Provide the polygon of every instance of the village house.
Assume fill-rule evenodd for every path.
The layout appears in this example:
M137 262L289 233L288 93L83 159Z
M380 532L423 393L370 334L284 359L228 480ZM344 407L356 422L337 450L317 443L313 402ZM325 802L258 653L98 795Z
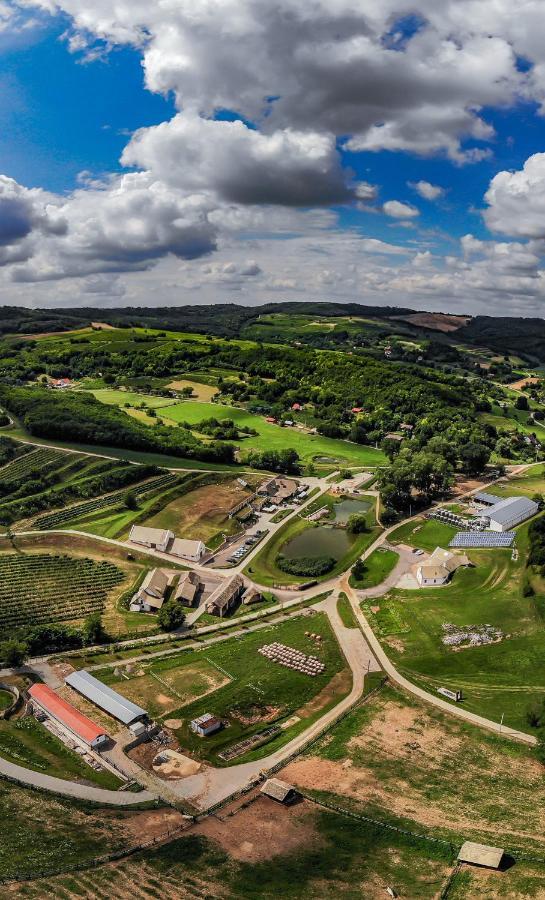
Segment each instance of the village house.
M201 582L197 573L193 571L189 571L181 574L177 585L173 594L173 599L180 602L185 605L191 607L197 605L198 596L201 586Z
M245 590L245 585L241 575L234 575L222 583L215 589L206 602L206 613L223 617L231 611L241 597Z
M279 503L289 499L298 491L299 485L297 481L289 478L273 477L261 483L257 489L257 494L261 496L266 496L272 499L274 502Z
M170 544L167 551L170 554L190 561L197 562L201 560L206 551L206 547L202 541L177 538L174 538Z
M416 573L416 579L421 586L438 586L446 584L450 577L459 567L472 565L469 559L465 554L459 554L437 547L427 561L418 566Z
M172 531L165 529L160 529L137 525L133 525L129 535L129 540L134 543L140 544L149 548L188 560L198 562L206 552L206 547L202 541L177 538Z
M145 612L158 611L163 605L166 593L169 583L169 579L167 575L163 570L157 568L148 572L140 587L133 596L130 603L130 610L136 612Z

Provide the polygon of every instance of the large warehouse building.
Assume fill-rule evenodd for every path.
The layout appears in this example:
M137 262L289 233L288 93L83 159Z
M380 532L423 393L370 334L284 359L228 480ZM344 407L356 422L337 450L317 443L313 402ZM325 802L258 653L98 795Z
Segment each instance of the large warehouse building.
M98 680L85 670L72 672L64 681L71 687L87 699L116 719L129 727L147 717L146 711Z
M94 749L98 749L108 743L109 738L106 732L45 684L38 683L33 685L27 690L34 707L62 725L68 731L88 746Z
M504 499L487 508L485 512L481 513L481 517L484 521L485 525L493 531L500 532L504 532L509 531L522 522L537 514L539 508L537 503L527 497L519 496Z

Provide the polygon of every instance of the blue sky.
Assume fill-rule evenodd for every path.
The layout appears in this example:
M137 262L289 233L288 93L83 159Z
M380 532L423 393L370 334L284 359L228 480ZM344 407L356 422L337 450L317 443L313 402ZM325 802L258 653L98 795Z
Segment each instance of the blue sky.
M73 302L145 302L152 292L154 302L263 302L282 299L328 299L394 303L424 308L535 313L545 298L545 116L545 30L531 0L521 0L515 20L508 0L481 0L477 14L471 0L417 0L408 18L404 0L362 1L356 14L349 0L281 0L263 17L259 0L182 0L171 6L125 0L57 0L54 15L42 11L46 0L12 1L13 18L0 8L0 219L0 298L32 303ZM434 196L413 186L419 181L442 189ZM472 9L472 33L466 30L467 10ZM283 242L282 260L277 257L278 238Z

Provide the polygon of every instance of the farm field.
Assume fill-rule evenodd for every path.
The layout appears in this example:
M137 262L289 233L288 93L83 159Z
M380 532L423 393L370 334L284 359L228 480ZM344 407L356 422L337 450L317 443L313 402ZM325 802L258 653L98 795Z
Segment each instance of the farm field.
M226 765L216 755L242 738L259 732L274 722L283 723L293 716L299 717L294 724L286 728L263 748L236 758L235 763L261 757L284 744L310 724L350 691L352 679L325 614L317 613L263 628L257 632L228 640L200 651L187 651L176 656L153 661L147 671L167 684L184 685L184 672L193 673L193 666L207 663L222 679L223 683L212 692L185 705L181 701L176 709L169 709L169 719L182 719L183 725L174 730L183 749L216 765ZM320 658L326 665L325 673L313 677L282 666L258 654L259 647L277 641ZM228 722L229 727L211 736L204 742L189 730L189 720L209 711ZM138 697L138 675L129 674L129 680L116 676L113 669L101 669L96 675L116 689L124 691L136 680L134 699ZM322 636L320 651L317 641L304 635L306 630ZM170 688L159 683L167 698ZM191 673L189 683L195 677Z
M250 577L259 584L270 587L277 585L304 583L314 579L289 574L281 570L276 563L277 558L287 544L295 538L314 528L320 528L297 516L289 521L267 542L259 553L253 558L244 571ZM374 509L369 509L367 513L368 531L361 534L350 536L350 545L347 551L330 571L315 580L321 581L327 580L347 570L373 541L377 538L381 531L381 527L375 524Z
M218 388L213 384L207 384L192 378L187 377L182 379L177 379L167 384L167 388L171 390L180 391L187 387L193 389L193 395L192 399L205 402L210 402L213 396L218 393Z
M124 407L127 403L134 407L142 407L148 409L158 409L170 406L176 403L176 399L165 397L161 397L150 394L143 394L127 390L105 389L107 388L90 391L97 399L106 404L115 406Z
M280 777L319 797L326 797L334 804L413 831L449 841L458 847L465 839L503 847L517 855L524 853L541 857L545 848L545 784L542 764L536 760L531 749L447 715L388 685L381 688L365 705L353 710L323 739L282 771ZM508 873L489 876L507 881ZM509 872L516 873L518 863Z
M137 552L132 553L133 560L127 560L127 549L81 536L46 534L16 537L16 553L7 539L0 539L0 570L5 572L2 587L3 600L0 611L4 623L16 619L19 626L58 621L76 624L92 611L101 611L105 628L111 635L121 635L127 632L140 631L144 633L155 626L154 619L129 612L119 606L120 599L154 563L150 558ZM44 563L50 571L49 579L45 579ZM170 568L184 568L173 563Z
M364 563L365 567L365 571L363 577L357 580L352 573L349 580L350 585L356 589L366 589L380 584L385 580L395 567L399 558L398 554L391 550L384 548L376 550L368 556Z
M115 791L123 782L108 770L97 772L83 761L78 755L67 748L56 736L52 734L39 722L31 716L6 721L0 720L0 755L11 762L48 775L65 779L88 783Z
M535 596L524 597L523 592L527 538L527 525L517 531L518 561L511 560L511 551L498 549L468 551L474 567L458 569L449 585L442 587L408 591L395 590L376 601L374 627L393 663L405 676L433 693L441 686L464 690L464 707L499 722L503 714L506 727L527 731L526 711L531 704L545 697L545 679L540 660L545 650L545 630L543 616L543 578L530 576L536 592ZM455 648L441 642L447 633L443 627L447 623L467 632L488 624L499 631L502 639L479 646ZM428 549L436 542L427 540L421 544ZM418 532L411 541L419 545Z

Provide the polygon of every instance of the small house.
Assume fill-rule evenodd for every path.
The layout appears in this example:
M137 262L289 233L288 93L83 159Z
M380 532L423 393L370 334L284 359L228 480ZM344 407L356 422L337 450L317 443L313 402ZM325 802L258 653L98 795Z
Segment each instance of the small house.
M169 583L169 578L163 570L157 568L149 571L140 587L133 596L130 603L130 610L134 612L146 612L157 611L162 608Z
M446 584L449 579L456 569L462 566L467 566L471 565L469 558L464 554L459 554L437 547L427 561L418 566L416 573L416 579L421 586L440 586Z
M276 778L271 778L266 781L261 788L261 793L282 804L288 805L294 802L299 795L294 787L286 782Z
M211 594L206 603L206 613L223 617L231 611L244 592L245 586L243 579L240 575L234 575L226 581L222 582Z
M173 599L180 602L185 605L191 607L197 604L198 593L201 587L201 583L198 574L192 570L181 574L177 585L173 594Z
M167 552L172 555L195 562L199 562L207 550L203 542L199 540L192 540L177 538L174 537L168 548Z
M246 589L242 596L242 600L241 601L243 605L249 605L263 601L263 596L255 587L250 587Z
M215 733L223 727L223 722L213 715L206 713L195 719L190 722L190 727L192 731L202 737L205 737Z

